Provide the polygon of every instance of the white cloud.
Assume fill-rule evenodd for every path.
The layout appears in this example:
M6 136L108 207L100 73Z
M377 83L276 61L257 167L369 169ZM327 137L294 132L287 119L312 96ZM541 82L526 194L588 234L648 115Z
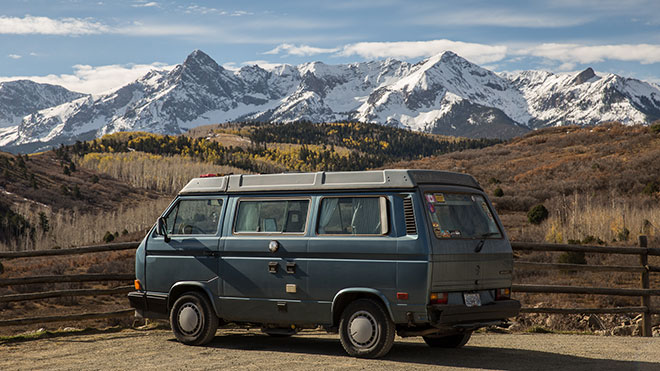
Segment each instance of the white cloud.
M235 11L230 15L236 17L248 15L253 15L253 13L241 10L237 10L239 11Z
M24 18L0 16L0 34L38 34L61 35L84 35L106 33L110 31L109 27L103 24L86 19L76 18L71 18L53 19L46 17L34 17L27 14Z
M368 59L393 57L391 58L408 59L432 56L448 50L452 51L465 58L479 64L495 62L501 60L507 56L507 47L503 46L461 42L442 39L441 40L421 41L385 42L361 42L344 46L339 55L344 56L358 55Z
M221 15L225 15L229 14L226 11L215 8L211 8L194 4L188 6L184 8L182 7L178 7L184 9L184 13L189 14L200 14L205 15L210 14Z
M8 57L12 59L19 59L23 57L21 55L13 54L9 54Z
M75 36L101 34L116 34L130 36L200 36L217 35L220 31L205 27L196 25L174 24L145 24L138 22L127 25L112 27L89 19L73 18L52 19L47 17L35 17L27 15L22 18L0 16L0 34L35 34Z
M590 63L602 62L606 60L613 60L637 62L644 64L660 63L660 45L654 44L629 44L607 45L598 45L588 46L577 44L551 43L543 44L520 49L513 51L513 54L524 55L528 55L560 61L566 64L572 64L579 63L583 64Z
M102 66L77 65L73 66L73 74L69 74L38 76L24 76L0 77L0 82L24 79L28 79L37 82L64 86L66 88L77 92L96 94L108 91L131 82L141 77L152 70L170 70L174 67L157 62L150 64L108 65Z
M133 7L159 7L159 4L156 2L139 2L135 4L130 5Z
M534 13L527 13L502 9L480 9L478 10L473 10L428 14L420 18L416 23L428 25L435 25L439 24L446 25L469 26L485 26L508 27L537 28L556 28L576 26L585 24L592 21L594 17L585 15L575 16L567 16L563 14L550 14L538 12Z
M336 48L322 48L314 47L306 45L298 45L298 46L291 44L284 43L279 45L273 49L263 53L266 54L278 54L283 53L287 55L304 56L310 56L320 54L324 54L337 52L340 49Z

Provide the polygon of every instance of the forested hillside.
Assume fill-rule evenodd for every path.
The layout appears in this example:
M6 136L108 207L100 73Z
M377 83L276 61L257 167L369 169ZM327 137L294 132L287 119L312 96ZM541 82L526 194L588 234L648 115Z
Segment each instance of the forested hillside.
M458 139L425 134L376 124L354 123L333 123L313 124L306 121L286 124L260 124L246 123L215 126L197 137L188 135L172 136L138 132L115 133L89 142L77 142L73 145L60 147L55 151L66 151L83 158L89 153L116 153L133 151L170 156L178 155L204 162L233 167L245 172L266 173L289 171L319 171L362 170L378 167L393 161L418 159L423 157L473 148L481 148L501 142L494 139ZM225 144L223 140L229 137L243 139L244 145Z

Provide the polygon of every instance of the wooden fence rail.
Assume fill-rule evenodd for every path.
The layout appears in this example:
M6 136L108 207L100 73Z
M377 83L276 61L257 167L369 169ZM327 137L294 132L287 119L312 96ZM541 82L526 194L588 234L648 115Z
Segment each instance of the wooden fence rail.
M586 314L609 313L642 313L641 336L652 337L651 320L651 314L660 314L660 309L651 308L651 296L660 296L660 289L650 289L649 273L660 272L660 267L648 265L648 255L660 256L660 248L648 248L647 236L639 236L639 247L592 246L519 242L511 242L514 251L576 252L589 253L638 255L640 259L640 266L601 266L582 264L542 263L516 260L513 268L520 269L553 269L578 272L582 271L603 272L620 272L639 273L641 288L573 287L575 286L512 284L512 292L537 293L549 293L606 295L627 296L639 296L641 305L637 307L601 308L536 308L528 307L520 309L522 313Z
M132 274L89 274L67 275L32 276L28 277L12 278L0 279L0 287L4 286L8 286L29 284L50 283L81 282L115 281L133 281L136 275Z

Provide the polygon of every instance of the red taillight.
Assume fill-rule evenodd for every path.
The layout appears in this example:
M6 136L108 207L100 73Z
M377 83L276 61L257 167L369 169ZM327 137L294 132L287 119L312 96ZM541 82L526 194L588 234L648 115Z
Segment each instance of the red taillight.
M400 300L408 300L409 298L409 294L406 292L397 292L397 299Z
M511 291L510 288L503 288L501 289L496 289L496 295L495 300L506 300L510 299L511 295Z
M215 177L220 176L220 174L208 173L209 174L204 174L200 175L200 179L201 178Z
M430 298L430 304L447 304L448 300L448 294L447 292L444 292L440 293L431 293Z

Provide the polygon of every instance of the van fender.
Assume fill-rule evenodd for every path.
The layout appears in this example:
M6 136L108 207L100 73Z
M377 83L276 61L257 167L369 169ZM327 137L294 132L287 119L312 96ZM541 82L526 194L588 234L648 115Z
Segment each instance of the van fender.
M219 313L218 308L212 292L208 286L208 284L216 281L214 279L208 282L190 281L184 281L176 282L170 289L168 296L168 314L171 309L174 303L173 298L180 296L184 292L190 291L194 291L203 292L207 297L211 303L217 316Z
M343 308L348 303L342 303L342 299L346 297L347 295L374 296L378 297L382 302L391 320L394 321L394 317L391 308L390 303L383 293L378 290L371 288L363 288L357 287L355 288L346 288L339 291L334 297L332 303L332 318L335 319L340 317L341 313L337 313L337 311Z

